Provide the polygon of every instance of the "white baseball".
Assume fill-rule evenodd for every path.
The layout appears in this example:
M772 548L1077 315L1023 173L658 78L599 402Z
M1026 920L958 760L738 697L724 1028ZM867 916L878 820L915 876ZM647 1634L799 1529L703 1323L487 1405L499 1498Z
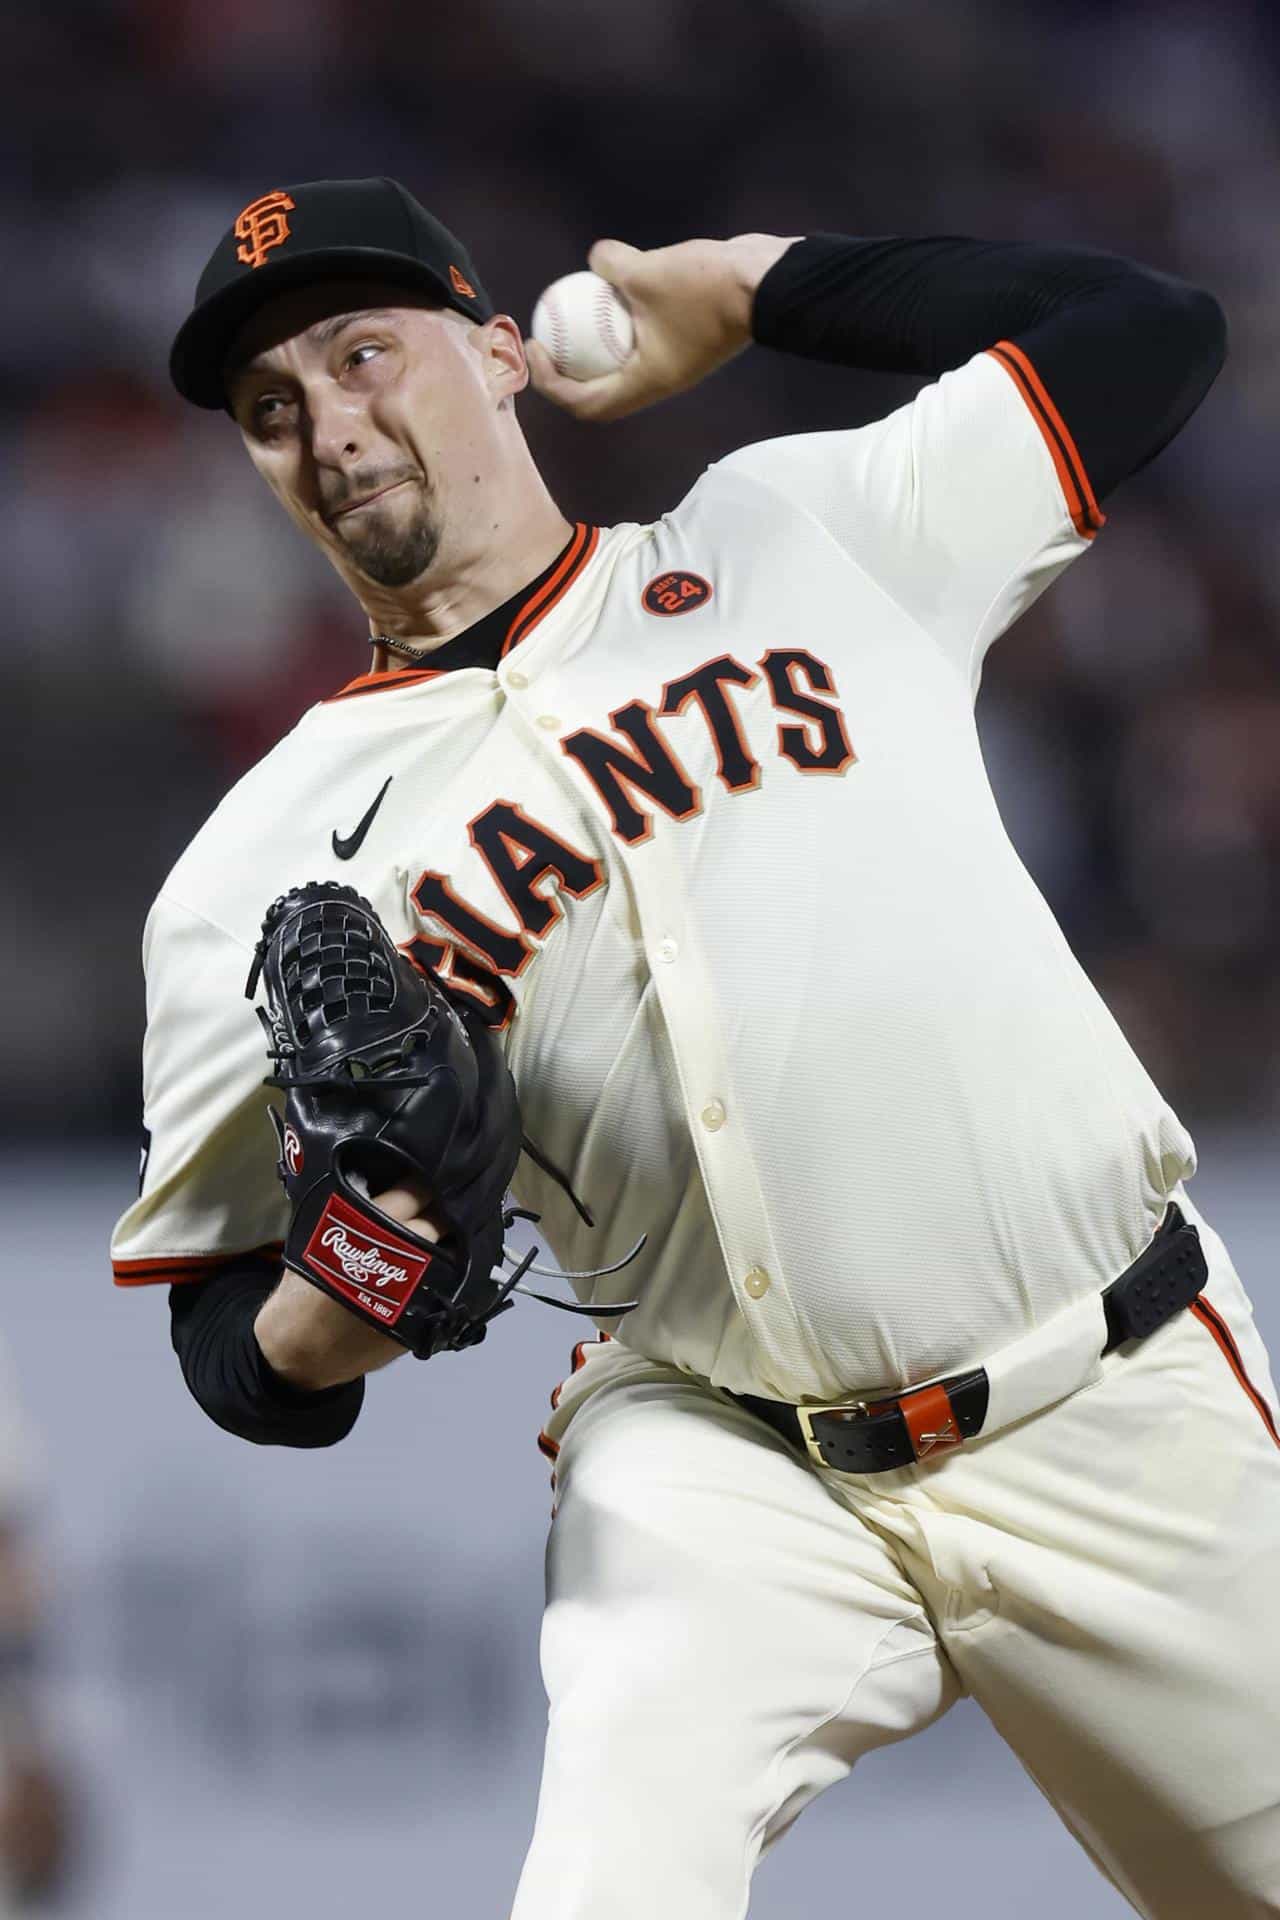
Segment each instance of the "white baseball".
M532 317L531 336L547 350L560 375L582 382L615 371L631 354L634 344L634 328L631 313L623 298L611 284L593 272L586 270L568 274L549 285L539 298Z

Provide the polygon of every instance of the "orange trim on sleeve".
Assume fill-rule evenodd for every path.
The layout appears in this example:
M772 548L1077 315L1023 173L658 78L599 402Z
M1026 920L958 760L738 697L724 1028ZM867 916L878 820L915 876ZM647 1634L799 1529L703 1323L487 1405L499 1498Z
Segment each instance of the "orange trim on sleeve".
M1066 504L1077 532L1091 540L1105 523L1106 519L1093 493L1084 464L1070 432L1027 355L1011 341L1005 340L986 350L1008 372L1029 408L1053 461Z
M1202 1294L1190 1305L1190 1312L1210 1333L1219 1347L1240 1384L1262 1419L1273 1441L1280 1447L1280 1437L1275 1418L1268 1403L1251 1381L1231 1331L1213 1305Z
M149 1258L112 1260L113 1279L117 1286L126 1287L165 1283L178 1284L199 1280L212 1271L233 1261L250 1258L279 1259L283 1249L283 1242L271 1242L251 1248L198 1256L160 1256Z

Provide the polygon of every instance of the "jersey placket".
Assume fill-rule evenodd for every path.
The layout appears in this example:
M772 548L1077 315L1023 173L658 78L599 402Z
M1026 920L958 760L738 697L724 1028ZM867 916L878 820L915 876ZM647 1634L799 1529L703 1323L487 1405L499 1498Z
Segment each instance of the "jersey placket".
M712 979L697 941L683 918L684 874L668 836L657 827L653 840L624 857L650 970L671 1041L688 1125L714 1220L729 1282L753 1345L762 1389L784 1397L803 1391L793 1377L795 1355L802 1340L738 1103Z
M672 1044L687 1126L700 1168L729 1283L755 1353L761 1390L795 1398L805 1390L793 1371L804 1341L790 1298L748 1141L736 1105L713 982L684 916L685 875L666 822L656 819L652 838L633 848L613 837L604 807L585 775L560 751L560 738L578 726L599 723L547 654L571 629L571 615L557 610L538 639L539 666L532 651L517 667L498 670L502 693L521 721L529 749L540 756L589 828L592 839L609 843L630 890L651 977Z

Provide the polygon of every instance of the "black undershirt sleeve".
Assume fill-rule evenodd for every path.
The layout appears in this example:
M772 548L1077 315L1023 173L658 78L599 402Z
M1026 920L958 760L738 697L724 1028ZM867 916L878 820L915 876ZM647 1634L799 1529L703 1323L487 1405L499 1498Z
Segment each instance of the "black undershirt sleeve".
M330 1446L343 1439L355 1424L364 1398L364 1378L314 1393L293 1388L271 1369L260 1351L253 1329L258 1311L276 1284L279 1272L261 1260L245 1259L198 1281L170 1288L171 1337L187 1386L202 1409L221 1428L256 1444L314 1448Z
M845 366L938 376L1005 339L1026 353L1076 443L1096 496L1101 497L1153 458L1179 430L1207 393L1226 356L1226 319L1214 297L1175 278L1105 253L947 237L854 239L819 233L794 243L762 279L754 298L752 330L758 344Z

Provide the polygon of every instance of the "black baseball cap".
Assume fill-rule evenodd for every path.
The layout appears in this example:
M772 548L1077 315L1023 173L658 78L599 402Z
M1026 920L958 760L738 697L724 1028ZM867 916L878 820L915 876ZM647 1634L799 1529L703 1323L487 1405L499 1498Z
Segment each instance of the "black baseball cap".
M176 336L170 355L170 375L181 396L210 411L225 408L224 370L230 348L239 331L258 308L279 293L317 279L349 277L375 278L430 291L447 305L480 323L492 317L493 307L462 244L399 183L388 178L312 182L267 191L246 205L216 246L198 281L193 309Z

